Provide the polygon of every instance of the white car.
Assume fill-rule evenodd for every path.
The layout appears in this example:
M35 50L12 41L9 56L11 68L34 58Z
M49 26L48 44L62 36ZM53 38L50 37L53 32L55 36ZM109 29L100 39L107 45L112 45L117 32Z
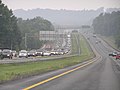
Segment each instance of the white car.
M57 55L57 52L55 51L51 51L51 55Z
M44 53L43 51L43 56L51 56L51 52L47 51L45 51Z
M19 53L19 58L24 57L28 58L28 52L25 50L21 50Z

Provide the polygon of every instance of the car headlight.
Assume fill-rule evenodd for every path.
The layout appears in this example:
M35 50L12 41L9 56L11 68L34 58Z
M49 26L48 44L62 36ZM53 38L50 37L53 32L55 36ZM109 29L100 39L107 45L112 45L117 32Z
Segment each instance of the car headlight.
M11 55L6 55L9 56Z
M23 55L26 56L26 54Z

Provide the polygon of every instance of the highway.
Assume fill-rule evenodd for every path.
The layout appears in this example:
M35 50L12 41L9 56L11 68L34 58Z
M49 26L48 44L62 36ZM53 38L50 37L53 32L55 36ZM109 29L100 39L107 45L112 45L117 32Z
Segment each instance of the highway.
M91 34L84 34L84 35L87 39L87 37L91 38L88 41L92 47L96 54L96 58L92 60L94 61L94 62L88 65L83 65L90 62L88 62L82 63L78 65L72 66L74 67L69 67L64 69L56 70L58 71L49 72L45 74L31 77L23 79L10 82L3 84L0 85L0 90L29 90L28 88L33 87L30 90L120 90L120 60L113 61L115 60L113 58L108 56L109 53L114 50L102 40L100 38L96 37L96 38ZM77 66L83 66L78 69L66 74L62 75L60 74L75 68L75 67L79 67ZM48 79L52 77L57 77L55 76L59 75L61 76L50 81ZM44 84L40 84L40 82L46 80L48 80ZM101 42L97 43L96 42L96 41L101 40Z
M53 60L59 59L67 57L74 56L78 55L79 54L70 55L69 53L65 55L61 55L49 56L44 57L40 56L36 57L22 58L18 58L8 59L6 58L2 60L0 60L0 64L6 64L19 63L32 62L42 61Z

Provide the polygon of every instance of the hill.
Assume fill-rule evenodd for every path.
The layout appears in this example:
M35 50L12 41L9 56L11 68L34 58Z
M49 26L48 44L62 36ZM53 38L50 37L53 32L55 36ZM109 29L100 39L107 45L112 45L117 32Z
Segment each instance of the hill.
M38 9L26 10L21 9L15 10L14 9L14 14L16 17L20 17L24 19L30 18L29 19L36 17L37 16L38 16L42 17L50 21L55 24L60 25L79 25L88 24L92 24L93 19L99 15L100 13L104 12L104 8L100 8L96 10L82 10L76 11L78 10L74 11L76 10L63 10L65 9L58 10L46 9L42 9L36 8ZM111 10L111 9L106 9L110 12ZM112 9L112 11L113 10L115 9Z

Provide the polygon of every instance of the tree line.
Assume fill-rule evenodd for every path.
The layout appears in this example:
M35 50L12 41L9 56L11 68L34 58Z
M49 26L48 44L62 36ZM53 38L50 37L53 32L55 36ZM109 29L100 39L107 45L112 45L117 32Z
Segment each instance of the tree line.
M93 20L93 24L92 25L94 29L94 31L98 34L100 34L104 36L113 36L115 39L116 45L117 43L118 48L120 48L120 11L115 12L115 11L111 13L102 13L97 17Z
M38 17L31 19L24 20L20 18L15 17L13 14L12 10L11 9L7 9L9 8L1 2L3 1L0 0L0 48L6 48L18 50L21 49L26 49L25 45L24 41L25 43L25 38L27 37L28 47L28 48L32 49L33 48L39 48L41 44L41 41L40 43L38 36L39 38L38 32L41 30L54 30L54 28L50 21L44 19L40 17ZM26 37L25 36L26 34Z
M44 43L44 41L40 41L39 38L39 31L53 31L54 29L54 27L51 22L47 20L40 17L36 17L32 19L23 20L22 18L18 18L18 23L17 23L22 35L23 39L21 45L22 46L24 46L21 48L26 48L25 45L25 38L26 40L26 44L27 48L31 49L35 49L40 48L40 45L41 47Z

